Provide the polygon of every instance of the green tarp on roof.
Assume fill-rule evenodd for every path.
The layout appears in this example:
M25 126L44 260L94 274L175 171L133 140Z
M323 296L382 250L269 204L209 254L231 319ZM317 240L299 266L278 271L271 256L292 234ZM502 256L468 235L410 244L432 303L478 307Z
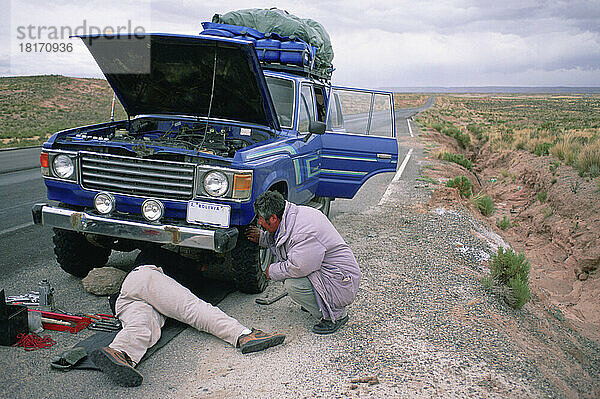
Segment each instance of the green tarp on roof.
M291 14L284 10L276 9L259 9L255 8L232 11L225 14L215 14L212 19L212 23L218 23L250 27L264 33L275 33L281 36L295 36L318 48L316 55L315 68L322 71L329 71L332 67L332 62L334 55L329 35L321 24L311 19L303 19Z

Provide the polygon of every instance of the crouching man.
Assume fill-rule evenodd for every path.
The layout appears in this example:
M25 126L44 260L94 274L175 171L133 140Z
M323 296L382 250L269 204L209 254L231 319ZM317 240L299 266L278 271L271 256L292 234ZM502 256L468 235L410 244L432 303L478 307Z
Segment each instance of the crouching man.
M351 250L326 216L316 209L287 202L280 193L271 191L261 194L255 201L254 208L264 232L255 227L250 227L247 231L248 239L264 247L269 247L276 257L276 262L268 266L265 272L268 278L274 281L283 281L290 298L316 318L321 318L320 322L313 327L312 331L317 334L329 334L335 332L348 321L346 306L353 302L358 290L361 274L358 264Z
M124 386L139 386L142 382L143 376L134 368L149 348L159 340L166 316L187 324L201 331L207 332L241 349L242 353L259 351L282 343L286 336L282 334L267 334L259 330L248 328L216 307L200 299L187 288L163 273L162 268L154 265L146 264L137 267L126 276L115 306L116 314L123 326L110 345L92 352L90 356L93 362L105 373L118 384Z

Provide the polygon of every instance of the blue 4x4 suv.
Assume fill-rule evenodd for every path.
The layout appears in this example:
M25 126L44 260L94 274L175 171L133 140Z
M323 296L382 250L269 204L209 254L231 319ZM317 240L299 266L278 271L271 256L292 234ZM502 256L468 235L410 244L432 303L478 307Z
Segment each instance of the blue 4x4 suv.
M245 226L256 222L252 201L267 189L279 191L291 202L316 206L326 213L333 198L352 198L367 179L378 173L395 171L398 159L392 94L387 92L332 87L326 79L314 77L309 69L261 63L253 45L246 41L219 37L152 34L139 41L130 36L83 38L126 111L129 119L66 130L56 133L42 146L41 167L49 199L58 203L35 205L33 211L34 223L54 227L55 254L62 268L75 276L85 276L91 268L104 266L112 249L126 251L150 245L162 245L201 262L231 268L240 291L251 293L261 292L267 284L260 264L271 261L268 253L262 252L244 236Z

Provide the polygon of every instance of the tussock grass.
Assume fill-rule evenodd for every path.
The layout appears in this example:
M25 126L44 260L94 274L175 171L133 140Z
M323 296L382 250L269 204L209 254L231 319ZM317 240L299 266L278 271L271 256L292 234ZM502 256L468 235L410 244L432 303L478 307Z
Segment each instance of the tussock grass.
M484 127L481 125L471 123L467 125L467 130L468 130L479 140L483 140L483 141L487 140L488 136L486 135Z
M446 184L447 187L457 188L461 196L465 198L469 198L472 194L472 187L470 182L468 178L463 175L450 180Z
M469 135L461 132L460 128L456 126L450 122L444 121L435 121L428 126L439 132L448 136L456 139L458 144L462 148L467 148L470 144L471 140Z
M505 301L512 307L516 309L521 309L530 299L531 295L529 287L529 279L530 265L524 253L517 254L511 249L504 250L501 246L497 253L492 256L490 262L490 275L482 280L483 284L488 288L502 295Z
M502 230L507 230L511 225L510 219L505 215L503 218L504 219L496 219L496 226Z
M550 154L554 156L568 165L573 165L579 154L581 150L581 144L576 141L576 135L572 133L568 133L557 141L557 143L549 150Z
M575 162L576 167L581 175L587 175L591 177L595 177L600 176L600 140L595 142L587 145L582 148Z
M525 129L501 132L492 135L492 142L495 149L515 149L528 151L538 156L544 156L551 155L568 165L572 166L579 172L580 176L586 176L595 177L600 176L600 131L588 130L576 132L556 133L556 130L534 130L527 128Z
M468 159L461 155L449 152L448 152L443 151L439 153L438 152L437 157L442 160L455 163L462 166L470 171L472 170L472 162Z
M547 191L545 190L543 190L537 193L537 198L540 203L545 203L547 199Z
M480 192L480 193L473 197L472 201L475 206L480 212L483 216L490 216L494 213L495 209L495 205L491 197Z
M435 128L442 133L455 136L462 147L472 146L465 139L461 140L459 124L466 124L467 137L473 135L481 143L489 140L491 151L516 150L527 151L539 156L553 156L565 164L575 168L582 177L600 177L600 112L596 112L600 107L600 95L521 95L501 94L503 95L461 96L442 96L437 98L435 107L420 115L419 119L424 125Z

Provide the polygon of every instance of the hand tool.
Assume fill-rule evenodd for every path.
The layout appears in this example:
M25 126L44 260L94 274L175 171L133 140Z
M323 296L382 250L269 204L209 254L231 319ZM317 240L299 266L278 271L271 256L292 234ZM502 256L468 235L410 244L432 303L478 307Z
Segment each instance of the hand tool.
M122 328L114 325L99 324L97 323L92 322L88 327L88 329L92 330L103 331L110 331L110 332L114 331L118 331Z
M97 321L95 320L91 322L97 326L103 326L109 328L113 328L111 327L117 328L121 328L121 323L117 321L118 322L111 322Z
M32 292L31 293L23 295L19 295L7 296L6 298L6 302L10 303L19 302L34 302L38 303L39 301L39 295L36 294Z
M73 325L69 322L43 317L41 318L41 319L43 323L50 323L54 324L63 325L71 327Z
M91 323L91 319L88 317L83 317L65 314L34 309L29 309L30 312L41 312L42 317L69 322L69 326L65 325L61 325L53 323L43 323L44 329L60 331L68 331L72 333L77 333L82 329L86 327Z
M94 323L100 325L115 326L119 328L121 327L121 323L119 319L109 315L101 314L89 314L85 316L88 317L93 320L91 321Z
M263 297L256 298L255 301L258 304L265 305L269 305L279 300L287 295L287 292L284 291L270 298L266 295Z

